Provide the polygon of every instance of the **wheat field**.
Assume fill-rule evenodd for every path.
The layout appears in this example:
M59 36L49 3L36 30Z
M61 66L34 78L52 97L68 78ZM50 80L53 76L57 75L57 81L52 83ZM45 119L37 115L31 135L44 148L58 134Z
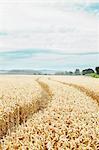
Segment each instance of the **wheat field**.
M76 76L78 77L72 76L27 76L17 76L8 75L4 76L0 76L0 150L99 150L99 79L95 79L88 77Z

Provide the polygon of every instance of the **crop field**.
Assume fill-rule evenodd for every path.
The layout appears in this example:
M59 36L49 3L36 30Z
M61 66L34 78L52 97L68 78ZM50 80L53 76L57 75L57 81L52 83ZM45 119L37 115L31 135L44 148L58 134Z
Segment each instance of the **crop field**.
M79 76L25 76L19 75L21 76L11 75L6 75L4 76L0 76L0 150L99 150L99 79L95 78Z

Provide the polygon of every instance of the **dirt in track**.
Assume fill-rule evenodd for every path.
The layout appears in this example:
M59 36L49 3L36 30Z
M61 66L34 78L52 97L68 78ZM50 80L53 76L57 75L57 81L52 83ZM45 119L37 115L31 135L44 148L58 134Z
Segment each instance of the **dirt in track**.
M98 150L99 148L99 116L98 111L99 113L99 108L98 104L94 102L92 98L88 96L84 93L74 87L67 85L62 84L55 81L52 81L42 77L43 78L40 78L38 82L42 87L45 91L49 91L50 88L53 96L52 95L51 100L47 105L47 107L41 110L34 114L28 119L26 123L18 127L16 131L12 133L11 134L11 135L4 138L1 142L1 146L4 150L5 146L7 150L21 149L28 150L26 149L33 150ZM48 86L45 85L47 84Z

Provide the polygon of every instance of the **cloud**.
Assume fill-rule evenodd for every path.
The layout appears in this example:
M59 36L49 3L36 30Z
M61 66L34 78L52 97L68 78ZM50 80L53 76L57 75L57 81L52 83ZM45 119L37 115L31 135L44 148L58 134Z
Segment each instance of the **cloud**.
M63 50L67 52L76 52L82 51L80 52L91 51L98 51L98 18L95 16L88 14L83 11L77 11L79 10L74 11L73 9L68 9L69 7L72 8L77 8L77 4L75 3L66 3L65 1L59 2L58 0L53 2L53 3L49 1L41 3L34 1L31 2L33 3L24 3L26 2L20 3L4 3L0 6L2 9L1 8L0 19L1 20L0 27L1 34L0 37L0 51L27 49L31 48L52 49ZM86 2L82 3L81 7L84 8L85 4L85 3Z
M7 52L0 54L0 58L2 56L0 64L4 67L5 62L7 67L21 67L26 67L37 67L35 66L42 67L52 67L54 68L58 66L62 67L62 63L67 64L71 64L71 58L67 63L65 59L66 54L66 59L71 56L75 61L72 61L77 63L76 58L79 62L78 56L82 54L84 59L86 54L87 55L92 54L90 56L97 60L97 55L99 51L99 40L98 42L99 36L98 30L99 21L98 12L99 4L97 0L60 0L52 0L54 1L48 0L21 0L23 1L15 0L0 0L0 52ZM89 64L93 64L90 61ZM49 61L47 64L47 60ZM27 63L26 65L25 60Z
M71 69L75 69L77 67L81 68L92 67L96 67L94 66L98 65L99 55L99 53L95 52L93 53L71 53L58 53L57 51L53 51L51 52L50 50L44 51L46 50L26 50L22 51L23 50L19 51L5 52L0 52L0 69L59 69L61 70L66 69L64 70Z

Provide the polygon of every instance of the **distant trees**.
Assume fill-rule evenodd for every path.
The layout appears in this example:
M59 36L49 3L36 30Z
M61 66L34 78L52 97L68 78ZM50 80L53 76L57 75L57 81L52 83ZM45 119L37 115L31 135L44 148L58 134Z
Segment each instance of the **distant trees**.
M91 73L95 73L94 70L89 68L89 69L82 70L82 75L90 74Z
M59 71L61 72L56 72L55 75L72 75L75 74L71 71L65 71L63 72Z
M76 69L74 72L70 71L60 71L55 73L55 75L85 75L93 73L95 74L99 74L99 67L96 67L94 72L94 69L90 68L85 69L80 72L80 69Z
M71 71L65 71L65 75L73 75L73 72Z
M69 72L67 71L65 71L65 75L69 75Z
M95 69L97 74L99 74L99 67L96 67Z
M74 73L76 74L74 75L80 75L80 70L78 69L76 69Z
M73 72L71 71L67 72L70 74L68 75L73 75Z
M59 71L60 72L56 72L55 75L65 75L65 72Z

